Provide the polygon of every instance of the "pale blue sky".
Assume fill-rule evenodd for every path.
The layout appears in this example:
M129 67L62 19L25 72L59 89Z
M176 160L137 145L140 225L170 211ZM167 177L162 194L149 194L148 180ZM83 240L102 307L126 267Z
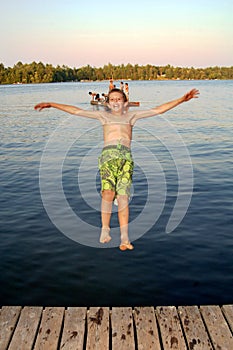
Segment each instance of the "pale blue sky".
M190 2L184 0L176 1L169 0L159 1L154 0L134 1L123 0L112 2L108 1L42 0L35 2L27 0L8 0L1 3L0 24L1 33L0 42L0 62L7 66L12 66L19 61L29 63L33 61L79 67L88 64L98 67L108 63L119 64L123 63L164 65L204 67L209 66L233 66L233 26L232 22L233 4L232 0L198 0Z

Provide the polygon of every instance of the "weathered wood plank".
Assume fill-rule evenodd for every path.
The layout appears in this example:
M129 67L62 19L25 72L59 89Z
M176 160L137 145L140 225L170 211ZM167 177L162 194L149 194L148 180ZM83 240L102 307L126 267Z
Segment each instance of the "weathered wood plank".
M21 306L3 306L0 311L0 349L3 350L7 349L8 345L13 333L22 308Z
M164 307L158 307L156 308L156 312L161 332L162 341L164 349L165 350L176 349L183 350L187 350L179 318L176 308L177 307L171 306L166 306Z
M233 350L233 338L232 334L233 324L233 305L212 306L181 306L177 308L173 306L159 307L135 307L133 312L132 307L113 307L111 311L106 307L91 308L87 311L87 307L70 307L66 310L62 307L48 307L44 309L40 307L13 307L7 306L0 308L0 350L27 350L31 349L38 350L108 350L151 350L169 350L173 349L182 350Z
M227 320L227 322L228 322L232 332L233 332L233 305L223 305L222 308L222 310Z
M107 307L92 307L88 310L87 317L87 340L86 349L89 350L99 350L108 349L109 347L109 308Z
M35 350L57 350L58 342L61 330L61 329L63 318L65 308L63 307L46 307L43 311L43 313L38 335L37 340L36 338Z
M26 350L31 350L35 340L43 308L41 307L29 307L25 306L21 311L20 317L8 350L17 350L21 349Z
M65 350L83 350L84 342L85 325L86 319L87 308L85 307L67 307L69 308L65 311L64 326L61 343L60 349Z
M135 350L135 345L133 325L133 318L132 311L133 311L131 307L113 307L112 310L111 315L112 337L112 350Z
M233 338L231 334L230 330L226 322L219 306L214 305L212 306L201 306L200 309L206 325L211 339L213 344L216 349L226 350L233 349Z
M151 350L149 349L157 350L161 350L160 342L159 337L155 314L155 311L153 307L135 307L134 310L134 318L136 327L137 337L137 342L138 350Z
M200 350L212 350L213 348L211 344L210 340L206 331L205 326L202 320L200 312L197 306L179 306L178 310L182 323L186 338L188 346L188 349L193 350L191 349Z

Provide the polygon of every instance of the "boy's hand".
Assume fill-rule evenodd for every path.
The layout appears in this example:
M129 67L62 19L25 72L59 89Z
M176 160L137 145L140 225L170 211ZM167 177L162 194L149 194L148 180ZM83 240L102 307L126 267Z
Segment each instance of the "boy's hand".
M34 109L40 111L45 108L50 108L51 106L51 104L47 102L44 102L40 103L34 106Z
M195 89L193 89L191 90L183 96L183 102L186 102L193 98L198 98L199 92L199 90Z

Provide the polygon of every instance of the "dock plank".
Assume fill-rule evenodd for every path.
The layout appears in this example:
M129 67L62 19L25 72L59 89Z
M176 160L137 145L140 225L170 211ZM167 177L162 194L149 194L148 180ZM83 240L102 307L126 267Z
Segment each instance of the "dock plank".
M65 308L63 307L46 307L43 311L41 323L39 327L39 331L37 339L36 338L35 350L57 350L59 338L60 336L63 318Z
M230 327L232 332L233 332L233 305L223 305L222 308L223 313L225 316Z
M233 349L233 338L230 330L221 311L220 307L216 305L211 305L213 306L201 306L200 309L206 325L211 339L213 344L216 349L226 350Z
M233 305L194 306L158 306L112 307L112 310L108 307L56 307L4 306L0 307L0 350L131 350L170 350L174 349L181 350L233 350Z
M8 346L18 320L22 307L20 306L3 306L0 310L0 349L2 350L6 350Z
M158 307L156 308L156 312L161 332L162 341L164 350L176 349L183 350L187 350L186 344L184 338L180 322L179 316L177 310L175 306L167 306L163 307Z
M84 342L84 338L86 318L87 308L85 307L68 307L65 311L64 324L63 335L62 333L61 347L59 347L63 350L83 350Z
M206 331L205 326L202 320L200 312L197 306L179 306L178 310L183 327L188 346L188 349L193 350L191 349L200 350L213 350L213 348Z
M31 350L33 346L36 336L43 308L41 307L29 307L25 306L21 311L20 317L8 350L17 350L21 349L26 350Z
M153 307L135 307L134 310L134 317L137 335L137 340L138 350L161 350L160 342L159 337L155 314L155 311Z
M108 349L109 347L109 308L107 307L92 307L88 310L87 317L87 342L86 349L89 350L99 350Z
M133 325L133 315L132 313L133 311L131 307L113 307L112 310L111 315L112 337L112 350L135 350L135 345Z

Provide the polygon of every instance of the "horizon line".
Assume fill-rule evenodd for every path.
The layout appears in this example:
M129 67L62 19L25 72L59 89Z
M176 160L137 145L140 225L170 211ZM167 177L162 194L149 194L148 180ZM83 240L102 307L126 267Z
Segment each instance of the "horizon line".
M157 64L148 63L144 64L135 63L135 64L129 62L127 63L122 63L114 64L110 62L106 63L101 66L98 66L92 65L88 63L86 65L78 66L80 67L72 66L72 67L68 65L63 63L54 65L54 64L46 62L47 63L42 62L41 60L39 61L26 62L22 62L23 61L19 60L11 66L6 67L4 63L0 62L4 67L5 68L12 68L18 64L21 63L24 65L35 63L37 64L41 63L44 65L51 65L55 67L59 66L60 67L64 66L73 69L79 69L84 67L89 66L93 68L104 68L104 66L112 65L113 67L116 66L126 66L128 65L135 66L137 65L142 67L147 65L151 66L160 67L166 67L168 66L176 68L188 68L199 69L216 68L214 67L223 68L232 68L233 66L233 65L226 66L222 65L202 66L197 67L193 66L182 66L176 65L176 66L169 63L161 65Z

